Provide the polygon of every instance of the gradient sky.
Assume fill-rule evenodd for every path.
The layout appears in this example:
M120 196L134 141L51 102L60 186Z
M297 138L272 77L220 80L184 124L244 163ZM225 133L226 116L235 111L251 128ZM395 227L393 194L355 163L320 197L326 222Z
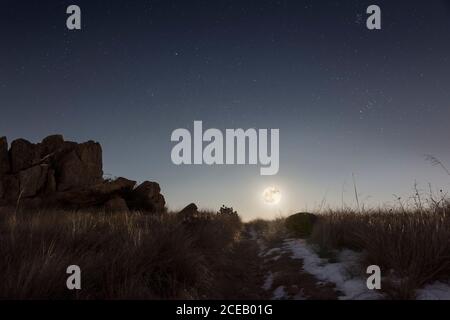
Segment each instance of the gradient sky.
M195 201L200 207L217 209L222 204L233 206L245 219L317 209L324 198L329 206L341 207L343 197L346 205L354 205L352 178L354 172L361 201L370 207L394 202L394 194L404 197L412 195L415 180L425 192L430 182L435 190L450 190L450 177L424 160L424 154L434 154L450 167L450 1L364 1L360 0L328 1L205 0L201 1L101 1L95 0L45 1L0 0L0 135L6 135L10 141L20 136L36 143L49 134L59 133L74 141L97 140L104 146L104 173L139 180L159 181L170 208L175 209ZM171 161L171 132L179 127L192 130L193 120L202 120L205 128L280 128L280 170L277 176L261 177L257 166L174 166ZM66 29L66 6L76 4L81 7L83 30L74 32ZM382 9L382 31L366 30L366 7L377 3ZM269 207L260 200L263 189L271 185L279 186L284 197L279 206Z

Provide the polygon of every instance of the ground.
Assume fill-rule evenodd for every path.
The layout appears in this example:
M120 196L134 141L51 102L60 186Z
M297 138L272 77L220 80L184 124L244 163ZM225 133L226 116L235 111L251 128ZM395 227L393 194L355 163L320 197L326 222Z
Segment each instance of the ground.
M234 270L228 270L228 276L218 281L228 281L227 294L225 298L234 299L252 299L256 300L261 299L305 300L309 299L316 300L333 300L338 298L338 293L333 284L319 280L304 270L302 260L293 258L289 250L282 248L284 243L270 243L271 247L267 247L266 245L251 226L247 225L242 234L242 238L235 251L236 258L239 257L241 264Z

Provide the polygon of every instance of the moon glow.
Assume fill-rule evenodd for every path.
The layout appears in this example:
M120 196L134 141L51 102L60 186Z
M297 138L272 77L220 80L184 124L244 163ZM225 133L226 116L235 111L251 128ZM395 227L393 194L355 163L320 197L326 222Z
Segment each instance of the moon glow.
M280 203L282 197L281 192L277 187L272 186L267 188L266 188L263 193L263 200L265 204L274 205Z

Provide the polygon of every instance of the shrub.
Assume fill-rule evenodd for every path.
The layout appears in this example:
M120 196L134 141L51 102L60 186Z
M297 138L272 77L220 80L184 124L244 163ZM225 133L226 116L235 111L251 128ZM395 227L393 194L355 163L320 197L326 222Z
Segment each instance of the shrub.
M314 224L317 218L314 214L308 213L297 213L286 218L286 228L297 237L305 238L310 236L312 232Z
M231 207L228 207L224 205L219 209L220 210L216 213L219 215L226 216L238 216L238 215L237 211L233 211L235 210Z

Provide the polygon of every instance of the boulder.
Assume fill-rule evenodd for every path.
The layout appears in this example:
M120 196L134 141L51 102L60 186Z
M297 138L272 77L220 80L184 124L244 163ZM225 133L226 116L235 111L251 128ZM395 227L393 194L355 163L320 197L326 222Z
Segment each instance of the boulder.
M102 150L100 144L91 141L74 146L75 148L63 156L60 163L58 163L57 174L57 191L65 191L83 188L103 182L102 159Z
M131 192L136 184L136 181L130 180L120 177L115 180L111 181L105 181L104 183L98 184L90 188L91 191L96 194L102 195L125 194Z
M52 194L56 192L57 188L56 184L55 171L53 168L49 167L46 181L47 180L46 184L45 191L44 193L48 195L48 194Z
M0 137L0 179L7 173L10 171L10 167L8 151L8 145L6 137Z
M192 203L191 203L181 210L178 214L184 218L190 218L195 216L198 212L198 208L196 204Z
M64 139L62 135L52 135L43 139L40 147L44 156L54 153L59 150L63 147L65 142Z
M86 172L89 177L92 177L93 180L97 179L98 181L102 180L103 174L102 165L103 167L102 158L102 149L100 144L92 141L91 141L77 145L76 150L78 156L86 168Z
M47 184L48 174L49 169L48 165L38 165L22 171L20 171L19 176L19 184L20 188L21 196L25 198L37 196L40 191L44 190Z
M164 211L165 207L165 201L164 197L160 194L160 187L158 183L154 182L145 181L135 189L130 194L128 202L131 209L147 211L152 212L160 212Z
M33 164L39 162L41 155L40 149L39 145L32 144L32 143L24 139L17 139L12 142L11 145L10 151L9 151L11 163L11 171L14 173L18 173L19 171L27 169L33 166Z
M112 213L124 213L129 212L129 209L126 202L122 197L116 196L106 202L104 205L105 212Z
M19 202L18 201L18 206L20 209L27 210L31 209L42 208L44 204L43 200L39 197L35 197L31 198L21 198Z
M1 178L0 180L0 201L4 199L5 192L5 188L3 186L3 182Z
M109 198L105 197L100 198L85 190L73 190L71 191L57 192L51 195L47 196L45 200L48 207L56 207L66 209L72 209L77 210L77 209L98 207L104 204Z
M307 238L311 235L314 225L317 220L317 216L314 214L305 212L301 212L290 216L285 220L285 224L287 229L296 236L303 238Z
M4 193L3 197L6 201L15 203L19 197L20 189L19 180L16 175L12 175L10 174L3 177L2 181L3 183L3 187Z
M64 141L61 145L54 142L49 141L44 143L45 139L44 138L43 143L39 144L41 150L52 151L48 153L43 152L39 163L36 164L47 164L51 165L54 169L61 169L64 158L74 150L76 149L77 143L69 141ZM58 144L59 148L56 147Z
M74 209L92 207L100 207L112 200L118 200L115 198L122 198L126 197L131 193L136 182L123 178L119 178L113 181L105 181L104 183L81 189L66 191L61 191L57 192L52 196L48 197L48 201L50 202L49 206L66 207Z

